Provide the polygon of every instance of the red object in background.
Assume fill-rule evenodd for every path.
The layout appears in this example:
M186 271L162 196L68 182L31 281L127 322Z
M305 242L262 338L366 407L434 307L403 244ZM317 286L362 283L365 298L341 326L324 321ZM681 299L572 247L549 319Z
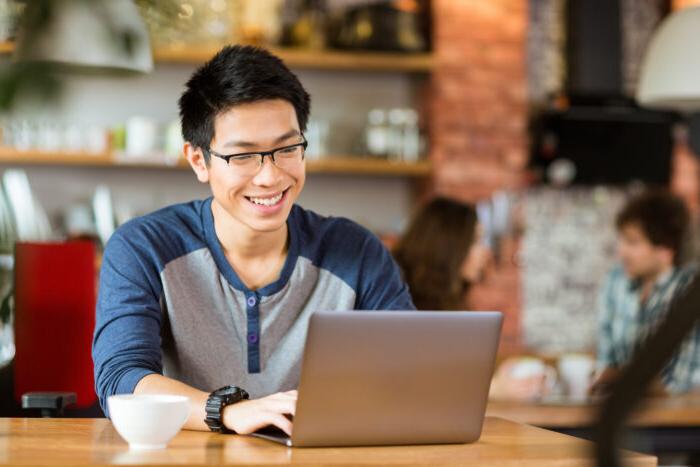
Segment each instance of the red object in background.
M14 297L15 303L15 340L16 352L14 366L14 394L17 401L26 392L46 391L75 392L77 396L77 407L84 408L96 403L91 352L92 337L94 329L96 293L95 248L92 242L80 241L64 243L17 243L15 249Z

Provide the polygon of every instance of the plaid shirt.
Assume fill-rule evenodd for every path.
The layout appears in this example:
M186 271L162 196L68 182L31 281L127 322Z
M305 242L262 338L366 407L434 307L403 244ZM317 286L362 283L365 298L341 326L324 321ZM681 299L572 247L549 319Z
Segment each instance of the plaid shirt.
M629 361L637 348L655 328L667 310L669 304L692 279L697 269L693 267L677 268L670 271L659 278L654 285L653 289L644 303L640 300L641 287L638 281L631 280L626 276L622 267L617 265L609 274L601 295L598 352L598 363L600 367L618 367ZM700 387L700 328L696 328L661 373L661 378L667 390L673 394L683 393Z

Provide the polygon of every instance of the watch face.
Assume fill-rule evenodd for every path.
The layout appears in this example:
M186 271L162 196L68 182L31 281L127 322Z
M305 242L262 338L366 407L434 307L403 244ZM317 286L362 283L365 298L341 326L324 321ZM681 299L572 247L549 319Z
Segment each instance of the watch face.
M248 399L249 395L246 391L238 387L234 386L227 386L217 390L212 393L213 396L219 397L228 401L234 401L236 402L240 400Z
M220 389L216 391L215 392L216 395L220 395L221 396L235 394L239 392L240 388L233 386L227 386L225 387Z

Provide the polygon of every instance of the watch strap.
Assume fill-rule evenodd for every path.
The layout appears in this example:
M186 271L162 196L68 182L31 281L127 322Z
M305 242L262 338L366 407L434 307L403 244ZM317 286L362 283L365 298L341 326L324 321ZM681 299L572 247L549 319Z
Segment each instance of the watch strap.
M215 390L210 394L207 400L205 408L206 416L204 421L212 432L233 433L233 431L225 427L223 420L223 414L225 407L249 398L248 392L236 386L228 386Z

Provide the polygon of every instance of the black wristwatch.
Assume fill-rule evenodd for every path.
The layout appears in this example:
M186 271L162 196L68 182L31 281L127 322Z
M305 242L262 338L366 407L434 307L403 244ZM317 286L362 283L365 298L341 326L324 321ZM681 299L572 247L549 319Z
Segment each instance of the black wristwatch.
M225 407L249 398L249 394L244 390L235 386L226 386L212 392L209 396L205 407L206 415L205 422L212 432L233 433L233 431L226 428L223 422L223 412Z

